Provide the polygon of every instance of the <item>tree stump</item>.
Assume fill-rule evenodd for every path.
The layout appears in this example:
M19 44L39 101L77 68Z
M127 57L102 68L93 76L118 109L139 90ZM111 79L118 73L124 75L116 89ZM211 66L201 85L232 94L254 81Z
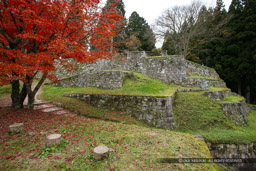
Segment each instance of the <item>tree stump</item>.
M9 125L9 129L8 130L9 134L13 134L20 133L24 131L24 127L23 123L14 123L16 124Z
M54 145L60 145L61 143L61 134L52 134L48 136L47 137L46 142L46 146L49 147L53 146Z
M95 160L101 160L108 157L109 155L109 148L106 146L99 146L95 148L94 147L93 153L93 157L94 155Z

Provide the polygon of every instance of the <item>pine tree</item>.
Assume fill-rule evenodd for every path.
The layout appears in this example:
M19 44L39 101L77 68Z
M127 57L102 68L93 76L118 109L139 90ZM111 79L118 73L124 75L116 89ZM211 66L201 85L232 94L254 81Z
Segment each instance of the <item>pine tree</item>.
M117 22L116 23L115 28L116 36L113 37L112 42L113 40L113 45L116 50L120 52L126 49L127 49L126 44L125 46L127 40L127 36L125 32L125 28L127 24L127 19L125 17L125 12L126 14L125 7L125 6L122 0L107 0L105 7L106 10L111 9L112 6L115 6L115 10L116 10L118 14L122 16L122 19ZM112 49L111 50L112 52Z
M139 50L151 51L154 47L155 49L155 42L156 42L154 34L152 30L144 18L140 16L139 15L138 13L134 11L129 18L129 21L127 27L127 33L128 37L136 36L140 42L141 46L136 48Z
M240 94L244 95L246 97L248 104L251 100L251 94L255 88L255 61L256 63L255 57L256 49L255 51L256 43L256 33L255 29L256 25L256 4L254 0L233 0L229 8L229 15L233 16L227 26L228 30L231 34L224 40L219 44L217 54L215 58L216 64L217 62L222 69L220 71L221 73L227 81L228 84Z

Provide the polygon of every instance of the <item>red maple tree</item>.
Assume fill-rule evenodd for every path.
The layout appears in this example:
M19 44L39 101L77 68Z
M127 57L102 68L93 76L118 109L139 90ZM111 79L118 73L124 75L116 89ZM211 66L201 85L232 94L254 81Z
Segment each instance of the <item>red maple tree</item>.
M28 108L33 108L35 95L47 77L51 80L57 79L52 72L56 70L54 64L56 61L60 62L63 66L72 67L65 59L72 58L80 62L93 62L100 58L107 58L111 56L109 50L111 46L111 37L115 35L115 23L121 19L121 16L115 11L114 7L107 11L100 7L100 0L1 0L0 5L0 85L5 85L11 83L12 87L12 93L11 95L13 108L23 108L24 99L28 94ZM42 75L34 88L32 88L32 82L38 75ZM98 50L89 50L93 47Z

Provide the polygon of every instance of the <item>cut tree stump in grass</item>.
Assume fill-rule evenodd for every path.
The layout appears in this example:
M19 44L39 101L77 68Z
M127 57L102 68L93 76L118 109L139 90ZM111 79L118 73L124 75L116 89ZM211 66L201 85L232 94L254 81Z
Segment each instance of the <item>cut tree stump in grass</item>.
M14 123L16 124L9 125L9 131L8 129L9 134L11 134L22 133L24 130L24 124L22 123Z
M52 134L48 136L47 137L46 142L46 146L49 147L53 146L54 145L60 145L61 143L61 134Z
M103 159L108 157L109 155L109 148L106 146L99 146L95 148L94 147L93 153L93 157L94 155L95 160L103 160Z

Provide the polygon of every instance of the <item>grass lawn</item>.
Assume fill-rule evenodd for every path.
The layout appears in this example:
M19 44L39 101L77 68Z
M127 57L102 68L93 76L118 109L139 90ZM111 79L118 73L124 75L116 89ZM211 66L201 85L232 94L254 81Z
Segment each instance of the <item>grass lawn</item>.
M212 163L198 164L161 163L158 159L165 158L210 158L210 153L205 144L188 134L153 128L148 128L139 125L129 124L129 120L122 118L125 124L80 116L69 116L49 114L26 109L20 110L13 110L5 108L0 108L0 158L0 170L223 170L221 166ZM95 161L92 154L93 148L99 145L105 145L114 150L110 155L109 158L102 161ZM55 146L46 148L44 143L47 135L59 132L62 136L62 142L60 146ZM24 134L8 135L8 125L16 122L24 122L25 130Z
M7 85L3 86L0 86L0 97L7 96L11 94L11 85Z
M244 127L236 126L223 112L221 107L217 101L212 101L210 98L203 96L202 92L178 92L174 106L175 120L179 128L175 131L185 132L195 134L200 134L204 137L207 142L216 143L244 144L248 144L256 141L256 111L252 110L248 117L248 126ZM227 97L228 102L233 101L241 100L241 98L236 96Z
M45 100L56 103L60 103L70 109L77 111L82 115L74 116L56 115L27 109L19 110L13 110L6 108L0 108L0 170L225 170L222 166L212 163L189 163L185 164L171 163L161 163L158 159L165 158L210 158L210 153L205 143L192 137L190 134L201 134L207 142L215 143L248 144L256 141L256 112L252 111L248 117L249 127L241 127L234 125L223 112L219 102L213 101L209 98L203 95L203 92L178 92L176 98L173 109L176 123L179 127L175 130L170 130L158 129L147 125L127 115L120 113L96 108L76 99L63 97L64 93L72 93L126 95L165 96L170 96L174 94L179 87L162 83L162 82L151 79L141 74L135 73L135 80L127 79L122 88L114 90L108 90L93 88L67 88L55 87L47 85L43 86L43 92L39 97ZM109 158L102 161L95 161L92 154L93 148L99 145L105 145L115 150L110 153ZM55 146L50 148L46 148L44 143L47 135L59 132L62 136L62 142L60 146ZM16 135L8 135L8 125L16 122L22 122L25 126L25 133ZM0 87L0 96L10 94L10 86ZM232 102L241 100L240 97L230 96L224 100Z

